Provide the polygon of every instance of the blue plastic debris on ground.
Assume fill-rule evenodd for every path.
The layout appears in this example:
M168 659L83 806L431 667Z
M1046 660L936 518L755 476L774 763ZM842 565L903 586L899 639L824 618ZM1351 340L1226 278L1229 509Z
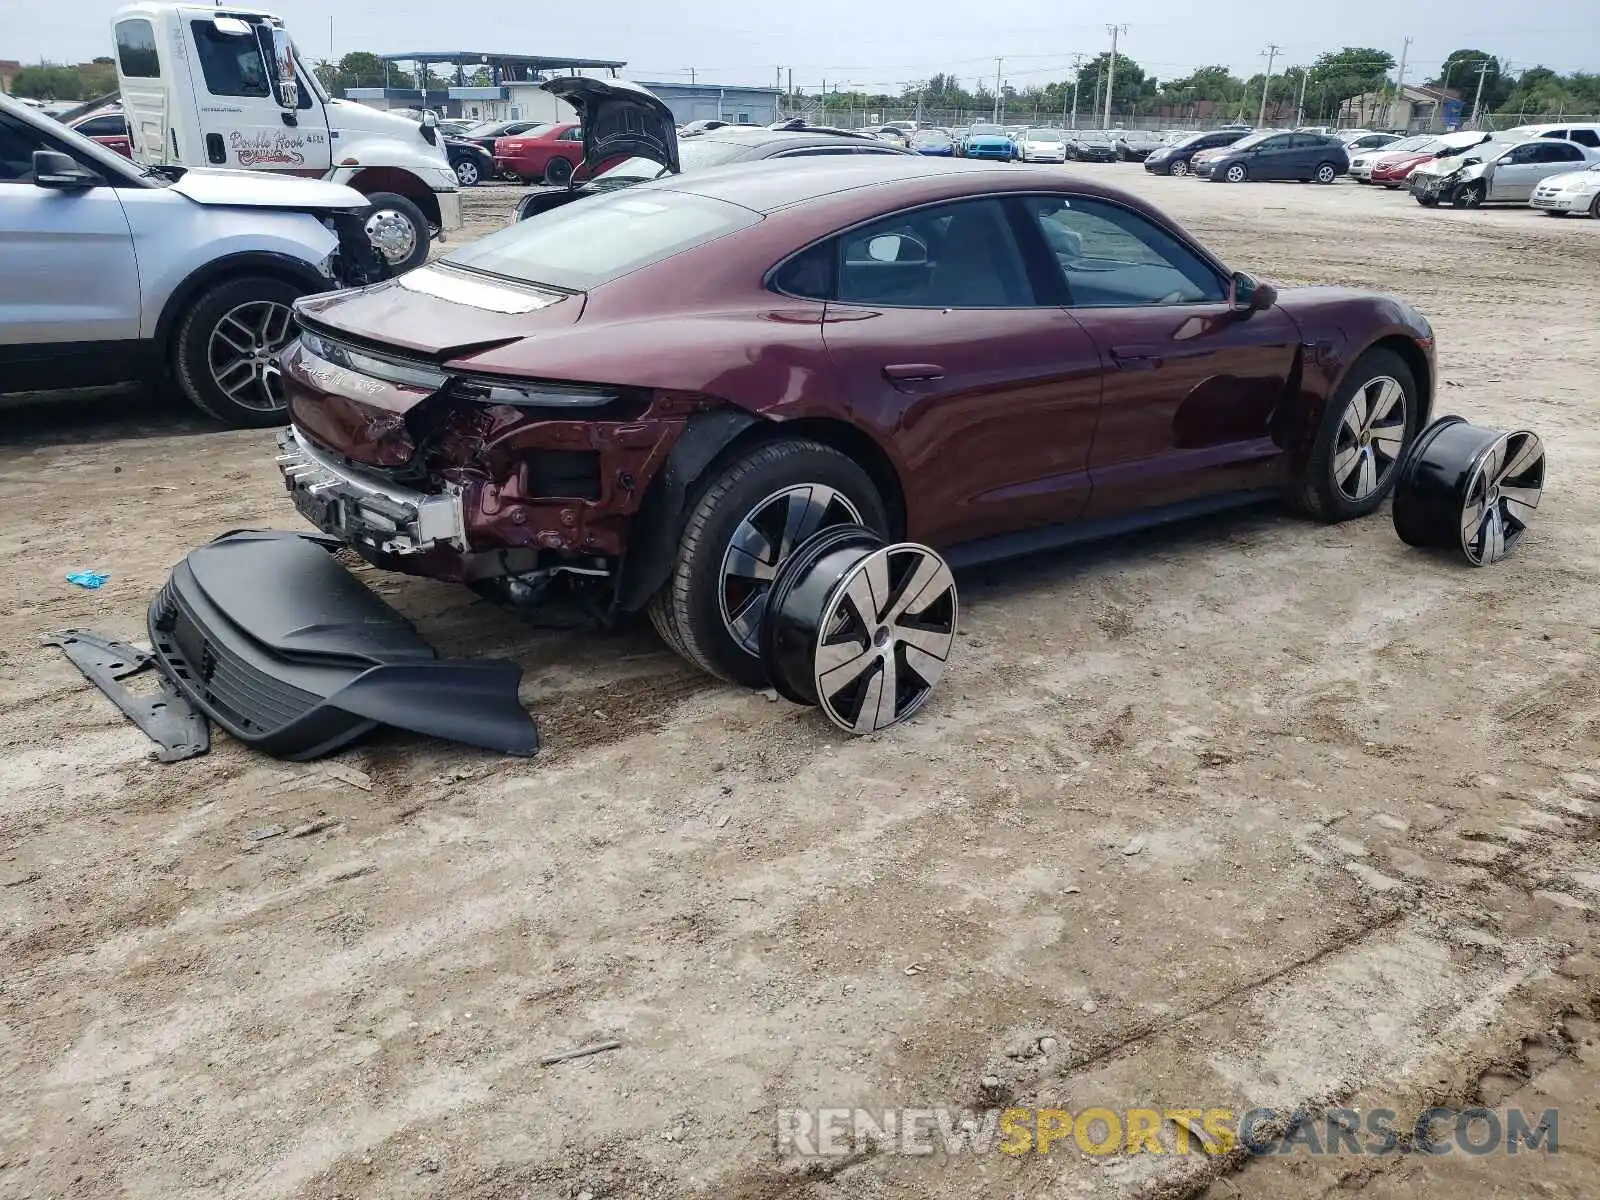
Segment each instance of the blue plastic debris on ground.
M75 571L67 574L66 579L71 583L84 588L92 590L101 588L110 578L110 574L92 571Z

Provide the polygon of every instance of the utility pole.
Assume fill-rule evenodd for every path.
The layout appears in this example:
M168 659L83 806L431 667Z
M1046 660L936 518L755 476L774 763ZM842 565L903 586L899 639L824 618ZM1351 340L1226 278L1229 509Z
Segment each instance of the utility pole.
M1105 129L1111 129L1111 114L1118 39L1119 32L1124 33L1128 31L1128 25L1107 24L1106 28L1111 33L1111 53L1107 71L1103 127Z
M792 109L794 93L793 76L792 66L788 70L788 77L787 100L788 106Z
M1274 43L1261 53L1268 58L1258 118L1257 129L1265 124L1265 114L1273 66L1277 53L1281 52L1281 47Z
M1296 125L1300 126L1304 124L1305 95L1309 73L1309 69L1301 68L1302 74L1296 112Z
M1395 101L1400 104L1404 103L1403 88L1407 65L1408 50L1413 41L1413 37L1407 36L1404 40L1397 73ZM1389 122L1390 126L1395 126L1393 109L1389 114ZM1407 124L1408 128L1410 123L1408 118Z
M1491 59L1485 58L1478 63L1476 69L1478 80L1473 109L1469 123L1474 129L1478 128L1478 122L1486 73L1492 63Z
M696 69L692 67L687 70L691 77L691 87L695 86L696 80Z
M995 96L992 118L993 123L999 124L1001 76L1002 57L996 57Z
M1072 104L1070 128L1076 129L1076 117L1078 108L1079 90L1079 84L1081 72L1081 65L1084 57L1083 53L1074 54L1072 85Z

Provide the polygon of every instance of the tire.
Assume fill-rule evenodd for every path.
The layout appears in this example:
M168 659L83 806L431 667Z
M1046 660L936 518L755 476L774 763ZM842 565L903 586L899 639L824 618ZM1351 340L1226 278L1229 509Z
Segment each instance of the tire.
M1234 163L1227 168L1223 176L1226 182L1233 183L1241 183L1247 181L1249 177L1248 170L1242 163ZM1217 174L1213 169L1213 179Z
M1289 496L1292 506L1315 519L1332 523L1367 515L1376 509L1392 490L1399 471L1399 465L1418 430L1420 403L1416 382L1406 362L1391 350L1371 349L1355 362L1324 413L1317 437L1300 477L1291 484ZM1391 440L1363 442L1352 438L1344 420L1358 391L1381 388L1384 378L1398 384L1404 396L1404 418L1399 428L1399 444L1396 449ZM1374 461L1387 457L1375 467L1376 486L1364 494L1351 496L1336 477L1336 457L1348 452L1352 441L1358 446L1354 469L1359 469L1361 454L1374 451ZM1354 484L1351 489L1359 492L1360 484Z
M1173 177L1182 177L1187 176L1190 172L1189 163L1185 160L1179 159L1171 163L1168 168L1168 174Z
M475 160L470 157L462 157L453 164L454 170L460 187L475 187L481 182L481 172Z
M754 637L741 644L723 615L728 603L739 604L750 592L725 584L723 570L734 536L749 518L778 503L786 490L808 485L830 488L844 504L831 504L816 528L853 519L848 510L853 508L857 522L887 537L890 530L885 506L866 472L846 455L808 439L787 438L761 445L713 468L690 502L671 577L649 604L650 619L663 640L690 663L713 675L751 687L765 686L766 678ZM786 556L780 545L768 566L775 568Z
M1314 178L1317 183L1325 185L1330 185L1334 183L1338 174L1336 164L1329 162L1319 163L1316 169Z
M543 181L550 185L564 185L569 181L573 173L573 166L567 159L557 156L549 160L543 175Z
M1597 195L1591 203L1589 210L1589 215L1596 220L1600 220L1600 195Z
M1452 201L1453 207L1460 209L1476 209L1482 205L1485 195L1485 188L1481 182L1474 182L1458 189Z
M1415 198L1418 204L1426 208L1432 208L1438 206L1438 201L1437 197L1426 196L1417 196Z
M423 212L413 201L394 193L375 193L369 197L370 205L366 218L366 224L369 237L394 274L403 273L426 261L432 240L429 223ZM401 221L409 226L409 230L401 229Z
M1561 218L1567 215L1565 212L1552 210L1543 210L1545 217Z
M194 300L178 324L172 350L172 374L185 395L201 412L232 428L259 428L285 424L289 416L280 390L270 382L277 352L296 336L289 306L307 291L284 280L267 276L249 276L215 284ZM230 372L225 364L231 359L235 368ZM232 394L223 383L234 386Z

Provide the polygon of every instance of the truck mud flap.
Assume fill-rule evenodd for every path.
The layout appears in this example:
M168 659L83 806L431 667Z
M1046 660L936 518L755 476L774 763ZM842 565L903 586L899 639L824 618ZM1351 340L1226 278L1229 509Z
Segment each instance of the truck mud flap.
M380 724L515 755L534 755L540 746L536 726L518 699L521 668L508 660L442 661L405 618L362 585L333 556L327 540L279 531L238 531L195 549L176 568L149 608L148 629L157 665L191 702L235 738L276 757L302 762L335 752Z

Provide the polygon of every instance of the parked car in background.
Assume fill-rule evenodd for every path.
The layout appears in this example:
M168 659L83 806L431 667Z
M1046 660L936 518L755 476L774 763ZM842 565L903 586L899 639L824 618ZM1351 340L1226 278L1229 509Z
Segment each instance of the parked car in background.
M125 383L174 381L196 407L228 425L281 425L286 408L276 380L275 354L294 336L291 304L309 293L379 281L388 271L365 235L363 220L370 201L354 189L330 182L253 173L142 168L27 106L0 95L0 362L0 393Z
M908 147L912 152L923 155L943 157L955 156L956 149L953 137L947 132L941 129L924 129L915 132L909 136Z
M1546 177L1537 184L1529 202L1531 206L1553 216L1587 212L1593 218L1600 221L1600 161L1582 169Z
M1018 158L1023 162L1052 163L1064 163L1067 157L1066 134L1062 129L1050 127L1028 127L1020 131L1016 143Z
M993 159L1010 162L1015 156L1016 148L1002 126L996 124L979 122L970 126L962 136L960 143L960 154L964 157Z
M1481 131L1469 131L1441 135L1427 139L1426 145L1413 150L1394 152L1392 147L1385 151L1379 151L1368 169L1370 183L1393 190L1405 185L1414 169L1423 163L1459 154L1490 139L1492 135Z
M1144 165L1147 171L1183 177L1191 172L1193 159L1202 153L1219 150L1241 139L1246 133L1239 130L1224 129L1189 133L1154 151L1145 158Z
M953 565L969 565L1277 495L1324 521L1363 517L1384 503L1413 436L1427 424L1436 378L1432 328L1408 305L1391 297L1325 288L1279 289L1231 269L1143 200L1059 170L840 154L800 170L778 161L675 177L572 204L457 248L400 282L301 303L302 338L281 359L293 415L278 458L296 505L330 535L379 568L538 596L555 572L582 571L614 613L646 610L668 645L704 671L754 687L767 683L757 647L769 587L788 554L818 529L848 522L946 550ZM888 593L863 601L862 624L829 632L841 671L828 686L892 700L934 632L953 636L954 611L931 612ZM1306 345L1339 348L1318 370L1300 370Z
M1108 132L1093 130L1080 130L1068 132L1067 150L1069 156L1073 161L1086 162L1116 162L1116 152L1113 145L1112 135Z
M729 126L731 122L720 119L697 119L684 124L679 131L685 137L696 136Z
M76 132L131 160L132 149L126 118L120 110L114 112L99 112L81 118L71 123L70 127Z
M638 185L668 174L692 173L729 164L768 159L792 161L797 170L840 155L907 156L907 152L864 132L809 126L799 119L783 122L780 128L748 128L731 125L680 141L674 135L670 110L651 92L625 81L576 77L549 81L543 86L575 109L585 126L624 131L620 134L585 140L578 186L559 190L541 189L522 195L515 212L517 222L540 216L575 200Z
M1569 172L1588 163L1600 160L1600 152L1569 141L1539 137L1513 140L1499 136L1461 153L1418 165L1411 173L1409 187L1414 198L1426 208L1446 203L1465 210L1491 203L1529 203L1538 184L1548 177Z
M899 126L894 124L887 124L868 131L873 133L878 139L900 148L906 148L908 144L908 133Z
M1551 123L1519 126L1505 131L1498 136L1504 138L1535 137L1571 141L1588 149L1600 149L1600 124Z
M464 118L446 118L439 121L438 126L440 133L451 137L462 137L470 130L480 123L476 119Z
M1338 138L1312 133L1262 131L1248 136L1196 164L1196 173L1215 182L1237 183L1268 180L1297 180L1331 184L1349 168L1348 155Z
M496 168L492 154L475 141L447 135L443 137L448 161L462 187L475 186L484 180L493 179L496 173Z
M566 183L571 177L574 169L583 158L583 131L576 122L558 122L545 125L521 135L504 137L495 140L494 167L499 174L524 183L538 181L557 185Z
M1354 136L1335 136L1345 147L1348 153L1352 155L1367 151L1377 150L1402 140L1402 135L1385 132L1362 132Z
M1138 130L1120 130L1113 142L1113 147L1117 156L1121 161L1142 162L1152 153L1166 144L1166 136L1156 131Z
M496 141L502 137L509 137L527 134L532 135L547 125L548 121L520 120L513 121L496 120L477 123L467 130L461 137L478 145L492 155Z
M1371 172L1375 164L1387 158L1414 152L1425 156L1440 144L1436 136L1423 134L1393 141L1385 146L1358 152L1350 152L1348 175L1358 183L1369 184Z

